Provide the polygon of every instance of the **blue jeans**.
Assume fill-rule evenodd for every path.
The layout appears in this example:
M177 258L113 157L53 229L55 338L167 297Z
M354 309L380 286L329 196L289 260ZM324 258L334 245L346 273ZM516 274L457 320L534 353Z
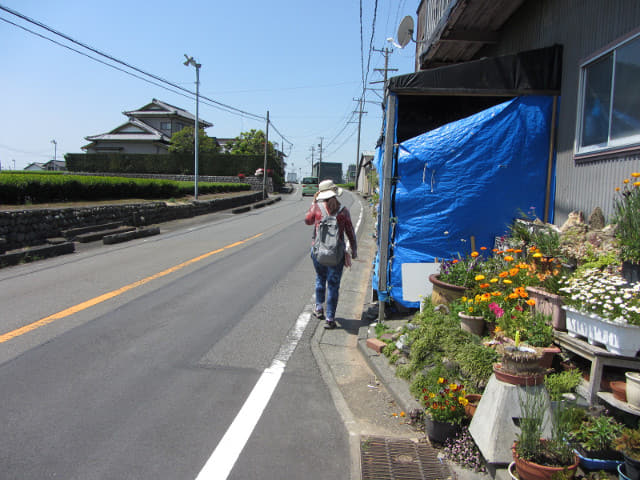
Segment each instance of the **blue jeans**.
M325 314L327 320L335 320L335 316L339 295L339 290L341 278L344 266L344 260L334 267L330 267L319 264L313 256L311 255L316 273L315 295L316 305L316 310L321 309L326 297L326 307Z

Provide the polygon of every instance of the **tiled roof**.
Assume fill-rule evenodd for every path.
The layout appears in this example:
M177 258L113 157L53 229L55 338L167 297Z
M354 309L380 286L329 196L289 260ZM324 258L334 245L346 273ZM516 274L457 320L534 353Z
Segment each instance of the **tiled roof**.
M136 110L123 112L126 116L143 117L153 117L173 115L187 119L195 123L195 115L185 110L162 101L153 98L152 102ZM211 127L213 124L202 119L199 119L199 122L203 128Z

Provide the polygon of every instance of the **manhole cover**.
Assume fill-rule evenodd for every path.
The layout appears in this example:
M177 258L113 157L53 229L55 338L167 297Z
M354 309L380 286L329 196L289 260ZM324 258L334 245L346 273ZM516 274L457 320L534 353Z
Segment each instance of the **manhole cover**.
M408 439L404 439L384 437L361 437L361 454L362 480L444 480L452 477L448 467L440 462L437 456L437 452L427 443L418 443Z

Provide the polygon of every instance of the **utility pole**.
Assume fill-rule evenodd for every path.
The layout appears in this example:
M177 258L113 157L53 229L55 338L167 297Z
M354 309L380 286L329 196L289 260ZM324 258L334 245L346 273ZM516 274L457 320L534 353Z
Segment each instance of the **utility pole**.
M359 99L352 99L359 102L358 107L358 124L357 143L356 162L355 160L356 170L356 185L357 185L360 157L360 151L361 131L362 115L367 112L363 111L364 95L364 91L363 94Z
M311 176L314 176L313 169L314 164L314 160L315 146L312 146L311 149Z
M52 141L51 139L51 143L54 144L54 155L53 168L54 172L56 169L57 151L57 142L54 138Z
M372 49L375 51L382 53L385 57L385 67L382 69L373 69L379 72L383 72L384 79L383 82L384 86L385 98L382 102L386 102L386 85L388 77L388 71L399 71L395 68L388 68L389 54L393 53L393 49L385 48L383 49ZM381 83L379 82L370 82L373 83Z
M323 137L320 137L320 142L318 146L319 150L319 158L318 173L318 177L319 181L322 181L321 169L322 163L323 143Z
M264 157L263 180L263 198L267 198L267 188L266 184L267 174L267 160L268 146L269 140L268 142L269 124L269 111L267 111L266 118L266 129L264 149Z

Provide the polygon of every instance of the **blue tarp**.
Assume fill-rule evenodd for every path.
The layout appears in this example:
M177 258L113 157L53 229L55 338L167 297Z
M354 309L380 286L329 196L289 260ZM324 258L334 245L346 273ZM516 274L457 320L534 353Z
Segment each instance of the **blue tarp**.
M476 249L485 245L491 251L496 236L504 235L515 218L533 208L538 216L542 217L544 211L553 97L526 96L516 98L461 120L451 123L408 140L400 144L394 171L398 182L392 189L392 216L397 220L390 227L390 255L387 292L378 292L379 299L387 301L389 297L405 307L418 308L418 303L404 300L402 294L402 263L428 263L471 253L471 236L475 237ZM378 152L377 167L381 178L382 152ZM549 221L553 220L553 197L549 201ZM374 288L377 288L378 259L376 259Z

